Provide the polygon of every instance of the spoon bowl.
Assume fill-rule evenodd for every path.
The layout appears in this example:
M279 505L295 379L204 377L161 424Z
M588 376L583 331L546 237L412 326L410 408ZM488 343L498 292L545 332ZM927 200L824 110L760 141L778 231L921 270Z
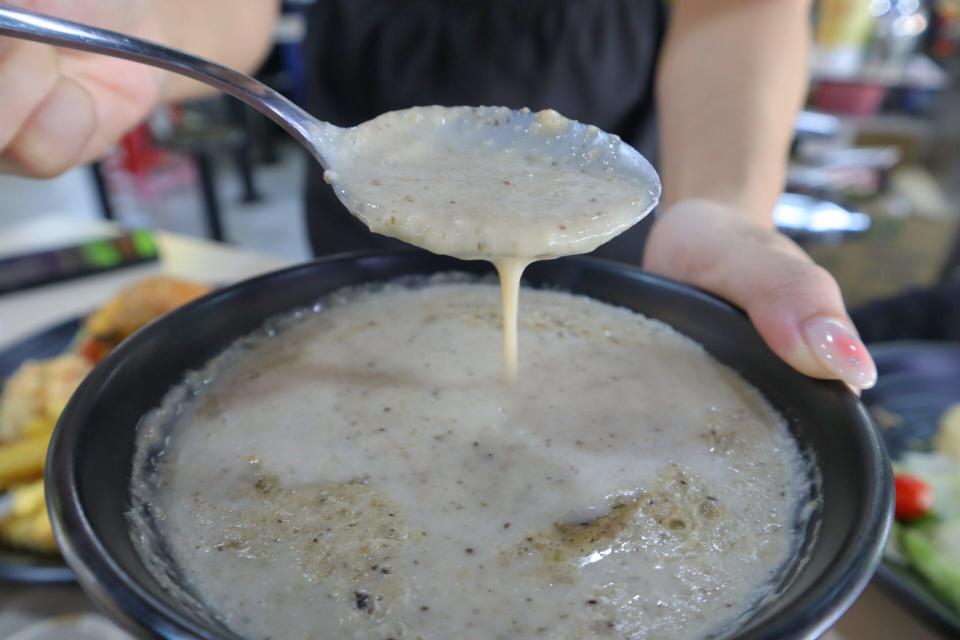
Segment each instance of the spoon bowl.
M430 106L387 113L342 133L338 144L331 149L331 166L324 175L344 204L372 230L432 251L465 259L523 258L528 261L590 251L642 219L657 203L661 188L655 170L639 153L616 136L566 118L551 109L537 112L496 107L448 107Z

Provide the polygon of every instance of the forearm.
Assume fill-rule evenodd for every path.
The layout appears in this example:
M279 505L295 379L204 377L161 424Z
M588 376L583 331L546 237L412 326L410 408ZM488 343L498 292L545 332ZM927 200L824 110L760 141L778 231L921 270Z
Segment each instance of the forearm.
M273 28L279 8L279 0L200 0L152 0L153 11L164 43L246 72L253 72L269 51L272 40ZM210 87L171 73L164 86L162 100L173 101L205 94L213 91Z
M796 116L806 89L811 0L677 0L658 71L657 87L665 206L686 199L707 199L717 201L761 224L771 225L771 211L782 189L789 146Z
M876 368L847 315L838 285L827 271L815 264L799 247L773 228L771 213L783 186L788 149L806 84L810 0L678 0L658 76L665 214L654 223L644 256L644 267L655 273L688 282L724 298L743 309L770 348L798 371L817 378L839 379L856 388L868 388L876 382Z

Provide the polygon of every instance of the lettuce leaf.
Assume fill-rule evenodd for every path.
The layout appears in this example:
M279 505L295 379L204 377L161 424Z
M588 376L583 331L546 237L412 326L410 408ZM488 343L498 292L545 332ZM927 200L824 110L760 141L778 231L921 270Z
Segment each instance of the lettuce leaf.
M960 517L949 520L930 519L902 528L899 536L902 549L915 569L925 578L939 595L960 612Z

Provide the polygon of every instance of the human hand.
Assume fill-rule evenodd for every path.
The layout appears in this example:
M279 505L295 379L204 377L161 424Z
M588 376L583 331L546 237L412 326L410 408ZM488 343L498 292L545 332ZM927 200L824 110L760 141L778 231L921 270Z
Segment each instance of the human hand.
M100 157L128 130L138 123L158 101L162 90L164 74L157 69L110 57L57 48L48 45L0 37L0 87L4 87L0 108L0 172L36 177L52 177L75 165ZM6 0L7 4L28 10L120 31L152 40L163 40L163 31L147 0Z
M774 229L745 219L729 207L705 200L688 200L675 203L660 214L651 231L644 259L644 267L654 273L686 282L715 294L744 309L769 347L796 370L813 377L842 380L855 388L869 388L876 383L876 368L866 348L860 340L845 309L838 285L828 272L814 263L800 247Z

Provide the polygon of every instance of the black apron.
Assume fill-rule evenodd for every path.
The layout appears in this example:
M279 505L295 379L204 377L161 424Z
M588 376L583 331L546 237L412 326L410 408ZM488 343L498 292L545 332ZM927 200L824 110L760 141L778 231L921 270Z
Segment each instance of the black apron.
M659 0L318 0L309 10L305 55L308 65L307 109L315 116L341 126L352 126L388 111L423 105L493 105L532 109L553 108L564 115L619 135L655 163L656 140L653 90L655 66L666 23L665 8ZM342 206L322 178L322 169L311 161L307 181L307 226L314 253L321 255L368 248L406 246L401 242L372 233ZM639 263L649 219L596 250L595 254L632 263Z

